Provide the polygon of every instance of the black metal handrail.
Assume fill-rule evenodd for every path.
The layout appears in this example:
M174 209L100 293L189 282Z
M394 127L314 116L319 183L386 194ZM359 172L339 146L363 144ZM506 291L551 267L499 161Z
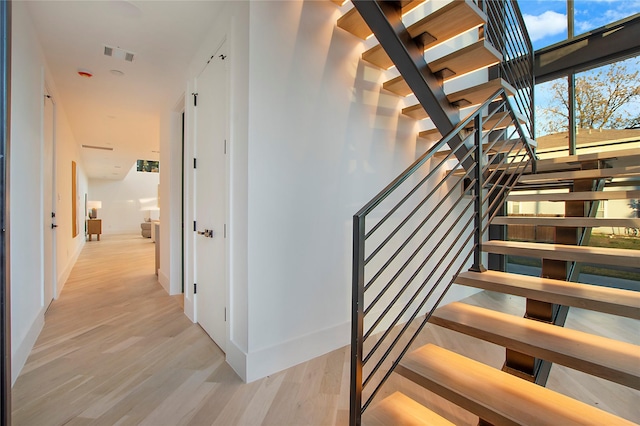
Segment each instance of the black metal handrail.
M455 277L463 268L481 268L481 246L487 227L495 212L496 200L504 199L519 177L536 158L533 149L528 143L528 134L523 128L505 89L501 88L416 161L353 216L353 276L351 370L351 425L360 424L361 416L420 334L435 309L444 298ZM508 111L507 115L488 130L483 123L499 110ZM487 114L490 104L499 106Z

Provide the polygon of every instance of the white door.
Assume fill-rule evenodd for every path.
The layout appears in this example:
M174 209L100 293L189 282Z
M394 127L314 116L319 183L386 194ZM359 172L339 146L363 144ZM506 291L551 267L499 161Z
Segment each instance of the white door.
M195 113L195 167L194 172L196 233L195 238L195 257L196 309L197 321L224 352L226 344L226 253L225 232L227 177L226 165L227 87L227 77L226 42L212 58L208 64L196 80Z
M44 270L43 293L43 305L46 309L54 298L55 288L55 215L55 154L55 106L52 99L48 93L45 93L44 102L43 127L43 223L44 244L43 251Z

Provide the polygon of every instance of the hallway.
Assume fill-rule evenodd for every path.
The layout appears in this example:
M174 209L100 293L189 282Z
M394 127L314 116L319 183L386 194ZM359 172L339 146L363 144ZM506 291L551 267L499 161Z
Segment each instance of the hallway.
M287 425L346 425L348 417L349 354L345 347L250 384L244 384L225 362L223 354L198 325L191 323L184 314L177 298L167 296L154 275L154 244L138 235L103 235L100 242L87 242L59 299L54 301L47 312L45 326L13 389L13 424L18 426L95 425ZM640 421L637 409L640 392L608 381L554 365L548 387L636 422ZM504 360L504 348L431 325L415 345L433 342L499 368ZM570 311L567 327L638 343L637 321L575 308ZM476 425L478 418L392 374L389 385L380 396L399 390L462 425ZM491 292L482 292L468 298L466 302L515 314L523 311L524 299Z
M167 296L154 275L154 244L138 235L104 235L101 242L87 242L59 299L54 301L47 312L45 326L13 389L13 424L33 426L97 424L101 425L256 424L334 424L337 415L346 417L348 408L347 350L340 350L250 384L244 384L224 361L224 355L198 325L191 323L183 313L178 299Z

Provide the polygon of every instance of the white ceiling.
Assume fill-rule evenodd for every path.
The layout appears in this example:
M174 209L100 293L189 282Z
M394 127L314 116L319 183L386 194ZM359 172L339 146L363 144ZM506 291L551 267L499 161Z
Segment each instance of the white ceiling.
M160 113L176 104L179 91L186 82L186 69L222 2L216 1L126 1L118 0L96 1L29 1L28 5L58 92L58 97L66 112L70 126L79 145L110 147L113 151L81 148L83 164L89 178L100 179L123 179L137 159L158 160ZM136 54L132 63L104 55L104 45L118 47ZM82 68L92 71L93 78L80 77L76 72ZM121 77L114 74L110 70L118 70L124 73Z

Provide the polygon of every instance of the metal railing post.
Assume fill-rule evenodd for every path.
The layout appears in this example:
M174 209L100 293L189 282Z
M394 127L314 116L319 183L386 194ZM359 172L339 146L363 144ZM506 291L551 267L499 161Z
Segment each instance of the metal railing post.
M365 217L356 215L353 218L353 240L352 291L352 323L351 346L351 378L350 401L350 415L349 422L350 426L358 426L361 424L362 404L362 379L363 357L363 341L364 299L365 233Z
M482 272L486 270L482 264L482 238L483 202L484 202L482 193L484 185L482 161L483 155L482 142L482 127L483 125L482 114L477 114L474 120L475 133L474 138L474 147L475 165L474 173L475 177L474 192L475 199L474 200L474 260L471 271Z

